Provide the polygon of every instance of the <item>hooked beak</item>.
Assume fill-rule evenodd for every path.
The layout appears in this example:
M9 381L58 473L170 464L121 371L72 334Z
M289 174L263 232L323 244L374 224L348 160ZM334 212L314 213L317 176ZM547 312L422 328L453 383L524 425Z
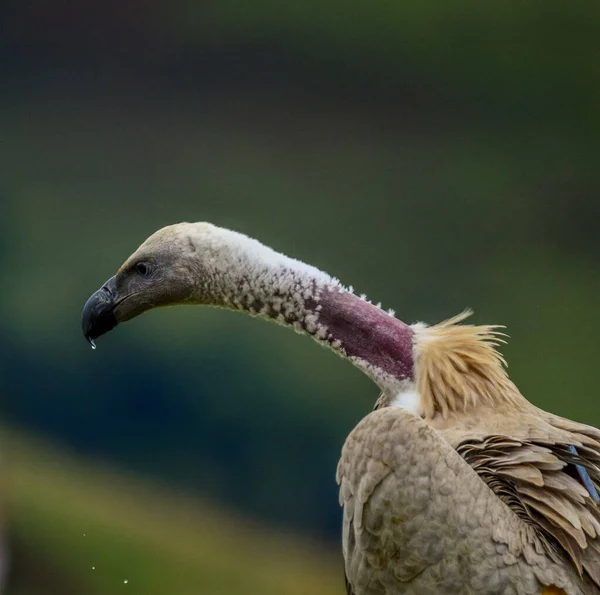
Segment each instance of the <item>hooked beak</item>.
M82 316L82 328L84 336L95 350L96 345L94 340L104 334L113 329L118 323L114 314L114 309L117 304L116 296L115 277L113 276L97 291L89 297L83 309Z

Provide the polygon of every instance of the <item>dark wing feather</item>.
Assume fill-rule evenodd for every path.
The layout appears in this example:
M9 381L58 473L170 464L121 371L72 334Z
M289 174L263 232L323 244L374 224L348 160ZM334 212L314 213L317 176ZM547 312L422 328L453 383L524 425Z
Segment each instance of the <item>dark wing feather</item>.
M600 503L600 496L585 466L581 464L575 464L576 469L581 480L584 486L590 494L590 495L596 504ZM577 449L573 445L569 445L569 451L574 455L578 456Z
M516 440L503 435L492 435L484 438L463 440L456 449L496 494L501 499L522 519L537 529L546 552L555 560L569 559L582 577L586 575L600 589L600 507L594 496L600 488L600 443L588 436L575 449L571 445L539 441ZM585 477L590 485L586 485Z

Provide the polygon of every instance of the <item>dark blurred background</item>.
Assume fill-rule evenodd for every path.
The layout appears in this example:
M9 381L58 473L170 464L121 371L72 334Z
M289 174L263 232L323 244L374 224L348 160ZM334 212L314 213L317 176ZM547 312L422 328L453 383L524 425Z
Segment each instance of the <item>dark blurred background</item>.
M170 222L205 220L244 232L288 254L314 264L396 311L401 320L435 322L473 306L476 322L505 323L512 338L505 350L513 379L533 403L582 422L600 425L598 382L600 215L600 11L596 2L483 3L473 0L448 2L204 1L107 0L102 3L5 0L0 7L0 268L3 280L0 357L4 525L12 553L9 595L198 594L342 594L343 580L337 544L340 521L334 472L344 437L371 408L378 391L360 372L308 341L273 325L222 311L187 308L156 311L111 333L93 353L80 334L79 315L85 300L150 233Z

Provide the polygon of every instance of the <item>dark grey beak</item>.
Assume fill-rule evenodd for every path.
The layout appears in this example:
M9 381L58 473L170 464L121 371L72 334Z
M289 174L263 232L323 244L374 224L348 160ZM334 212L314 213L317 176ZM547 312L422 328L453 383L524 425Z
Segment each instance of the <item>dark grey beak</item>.
M115 277L111 277L100 289L90 296L83 309L82 316L82 328L85 338L89 341L93 348L96 346L94 340L114 328L118 323L113 312L116 302Z

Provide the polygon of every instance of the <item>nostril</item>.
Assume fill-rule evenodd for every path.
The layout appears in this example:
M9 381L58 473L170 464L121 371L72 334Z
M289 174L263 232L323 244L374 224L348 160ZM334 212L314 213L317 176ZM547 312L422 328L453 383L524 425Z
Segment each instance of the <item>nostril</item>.
M113 300L117 292L116 291L116 283L115 276L113 276L104 283L102 287L98 291L106 300L106 296Z

